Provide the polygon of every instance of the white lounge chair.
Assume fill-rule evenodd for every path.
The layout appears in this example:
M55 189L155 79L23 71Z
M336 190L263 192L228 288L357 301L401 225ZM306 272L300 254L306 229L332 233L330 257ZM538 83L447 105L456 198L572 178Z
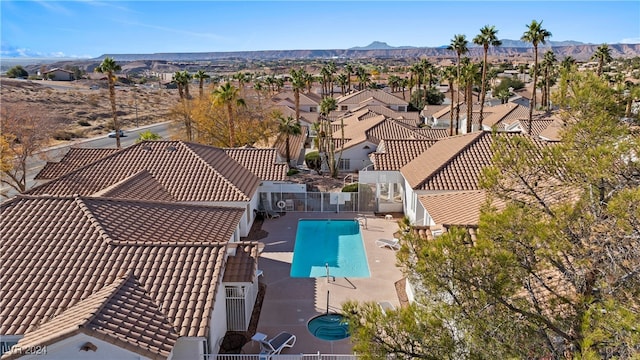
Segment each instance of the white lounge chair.
M289 348L293 347L296 341L296 336L290 333L286 332L281 332L270 340L260 340L261 351L261 355L270 355L279 354L283 349L287 347Z
M394 240L383 239L379 239L376 241L376 245L382 248L386 247L395 251L399 250L400 248L399 240L396 238L392 239Z

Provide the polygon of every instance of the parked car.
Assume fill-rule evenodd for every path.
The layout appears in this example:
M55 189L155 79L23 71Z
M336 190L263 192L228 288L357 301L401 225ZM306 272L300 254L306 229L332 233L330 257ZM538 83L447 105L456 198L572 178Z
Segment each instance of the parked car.
M108 137L112 138L116 138L116 134L115 130L108 133ZM126 136L123 130L119 130L119 136L122 137L126 137Z

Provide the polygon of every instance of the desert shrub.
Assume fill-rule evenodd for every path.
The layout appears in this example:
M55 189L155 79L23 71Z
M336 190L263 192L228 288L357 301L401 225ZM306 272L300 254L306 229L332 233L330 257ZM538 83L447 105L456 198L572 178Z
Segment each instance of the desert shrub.
M314 170L319 170L321 167L321 160L319 152L315 151L313 151L305 155L305 162L308 168Z
M55 132L54 131L53 137L55 140L64 141L68 141L72 140L75 136L75 134L71 132L64 130L59 130Z
M358 183L354 183L347 185L342 188L342 192L358 192Z
M80 120L76 123L78 123L78 125L83 126L91 126L91 125L88 121L84 120Z
M27 71L20 65L16 65L8 70L5 75L10 78L28 78L29 75Z

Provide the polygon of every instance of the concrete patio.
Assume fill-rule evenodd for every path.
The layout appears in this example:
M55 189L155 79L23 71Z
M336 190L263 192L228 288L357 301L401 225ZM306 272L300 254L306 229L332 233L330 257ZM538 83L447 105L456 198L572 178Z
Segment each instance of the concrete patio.
M394 283L402 278L402 274L395 265L396 259L394 251L387 248L380 248L375 243L379 238L391 239L398 228L396 219L391 220L384 217L376 217L372 214L366 214L367 226L361 228L371 276L370 278L337 278L329 281L325 278L293 278L289 276L292 259L298 220L302 218L307 219L352 219L358 215L354 213L307 213L289 212L283 216L273 219L265 219L262 228L270 235L260 241L266 244L259 260L259 267L264 273L262 280L266 284L267 288L256 332L265 334L270 338L282 331L290 332L298 338L295 347L283 350L283 354L317 353L330 354L352 354L352 347L349 339L334 341L326 341L315 338L307 329L307 322L315 316L327 312L327 292L329 292L329 311L340 311L342 303L348 300L388 302L398 307L399 302ZM245 345L243 352L247 354L260 352L257 342L253 341Z

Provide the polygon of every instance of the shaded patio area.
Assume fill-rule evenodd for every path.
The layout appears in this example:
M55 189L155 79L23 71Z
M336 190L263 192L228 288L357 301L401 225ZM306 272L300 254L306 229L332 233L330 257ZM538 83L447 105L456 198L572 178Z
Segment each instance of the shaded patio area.
M366 227L361 227L371 278L330 278L290 278L290 272L298 220L302 218L307 219L354 219L357 215L353 213L304 213L291 212L274 219L265 219L261 229L269 235L259 240L266 245L259 260L259 269L264 271L260 281L265 283L267 287L256 331L270 338L283 331L293 334L298 338L294 347L283 350L283 354L317 353L332 354L352 354L352 347L349 339L330 341L317 339L307 330L307 323L310 319L327 311L327 303L329 312L340 312L342 302L349 300L386 302L396 306L400 306L395 284L403 276L395 264L396 260L394 251L387 248L381 248L376 245L378 238L391 239L398 226L395 219L391 220L371 214L366 214ZM259 344L255 341L251 341L243 347L243 352L247 354L260 352Z

